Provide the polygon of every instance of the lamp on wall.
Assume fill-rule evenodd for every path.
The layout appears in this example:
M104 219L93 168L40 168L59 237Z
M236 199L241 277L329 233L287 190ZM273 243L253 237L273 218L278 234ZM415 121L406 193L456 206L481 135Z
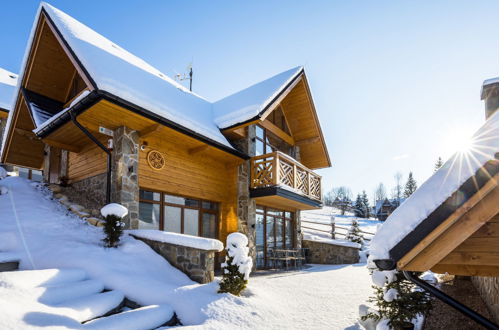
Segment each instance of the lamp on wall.
M140 145L140 150L143 151L145 151L147 149L148 145L148 144L145 140L141 146Z

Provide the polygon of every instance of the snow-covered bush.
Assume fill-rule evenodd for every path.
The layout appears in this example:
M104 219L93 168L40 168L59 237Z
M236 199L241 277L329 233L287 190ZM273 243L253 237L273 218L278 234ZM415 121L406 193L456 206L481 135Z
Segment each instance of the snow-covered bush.
M431 308L431 300L429 294L424 291L420 290L411 282L404 277L403 274L395 270L391 271L386 271L372 270L373 287L375 292L374 296L369 298L369 302L374 303L377 311L370 311L366 314L361 316L361 321L375 320L377 323L376 329L401 329L409 325L422 315L425 316Z
M346 239L352 242L362 244L364 243L364 239L360 231L360 228L357 220L353 218L351 227L350 227L346 236Z
M101 213L105 218L105 223L103 227L103 230L106 236L103 240L105 243L106 247L117 247L119 243L123 230L125 223L120 220L128 214L128 208L116 203L112 203L105 206L101 209Z
M225 262L222 264L223 276L220 285L219 293L231 293L238 296L246 287L253 264L252 259L248 256L249 250L247 237L243 234L235 232L228 235L226 249L227 253Z

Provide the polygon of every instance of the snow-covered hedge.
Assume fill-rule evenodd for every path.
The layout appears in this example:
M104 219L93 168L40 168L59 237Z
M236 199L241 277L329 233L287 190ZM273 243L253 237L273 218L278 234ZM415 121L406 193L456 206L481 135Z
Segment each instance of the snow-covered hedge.
M222 251L224 247L222 242L218 240L214 239L200 237L183 234L174 233L161 231L157 230L128 230L127 232L132 235L142 238L151 240L194 248L202 250L213 251L213 250L218 252Z

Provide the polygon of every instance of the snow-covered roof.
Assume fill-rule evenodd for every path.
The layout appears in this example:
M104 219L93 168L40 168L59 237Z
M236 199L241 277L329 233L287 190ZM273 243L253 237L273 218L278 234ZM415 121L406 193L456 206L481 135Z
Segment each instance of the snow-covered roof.
M93 82L95 88L109 93L115 96L209 139L228 148L233 148L220 131L226 123L234 123L241 122L254 115L271 100L274 95L278 95L285 84L303 68L292 69L217 102L212 103L192 92L149 64L60 10L42 1L38 12L38 16L44 10ZM40 131L57 117L62 116L62 112L38 126L36 132Z
M287 86L303 72L303 67L300 66L281 73L224 98L218 101L213 104L215 121L220 128L226 128L246 121L254 118L260 114Z
M5 110L9 111L12 109L12 105L14 97L15 88L17 84L17 80L18 76L17 75L2 68L0 68L0 110Z
M383 224L371 242L371 255L373 259L390 259L390 250L408 235L455 192L482 167L489 161L496 159L496 155L499 151L499 111L496 111L472 137L472 144L468 151L456 153L393 212Z

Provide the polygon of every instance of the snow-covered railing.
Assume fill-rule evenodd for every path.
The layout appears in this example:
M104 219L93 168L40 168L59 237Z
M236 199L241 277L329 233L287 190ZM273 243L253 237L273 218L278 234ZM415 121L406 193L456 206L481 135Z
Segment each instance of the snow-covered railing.
M251 188L258 188L274 186L285 186L293 190L310 198L321 201L322 197L321 177L291 157L281 152L278 151L268 154L252 157L251 162Z

